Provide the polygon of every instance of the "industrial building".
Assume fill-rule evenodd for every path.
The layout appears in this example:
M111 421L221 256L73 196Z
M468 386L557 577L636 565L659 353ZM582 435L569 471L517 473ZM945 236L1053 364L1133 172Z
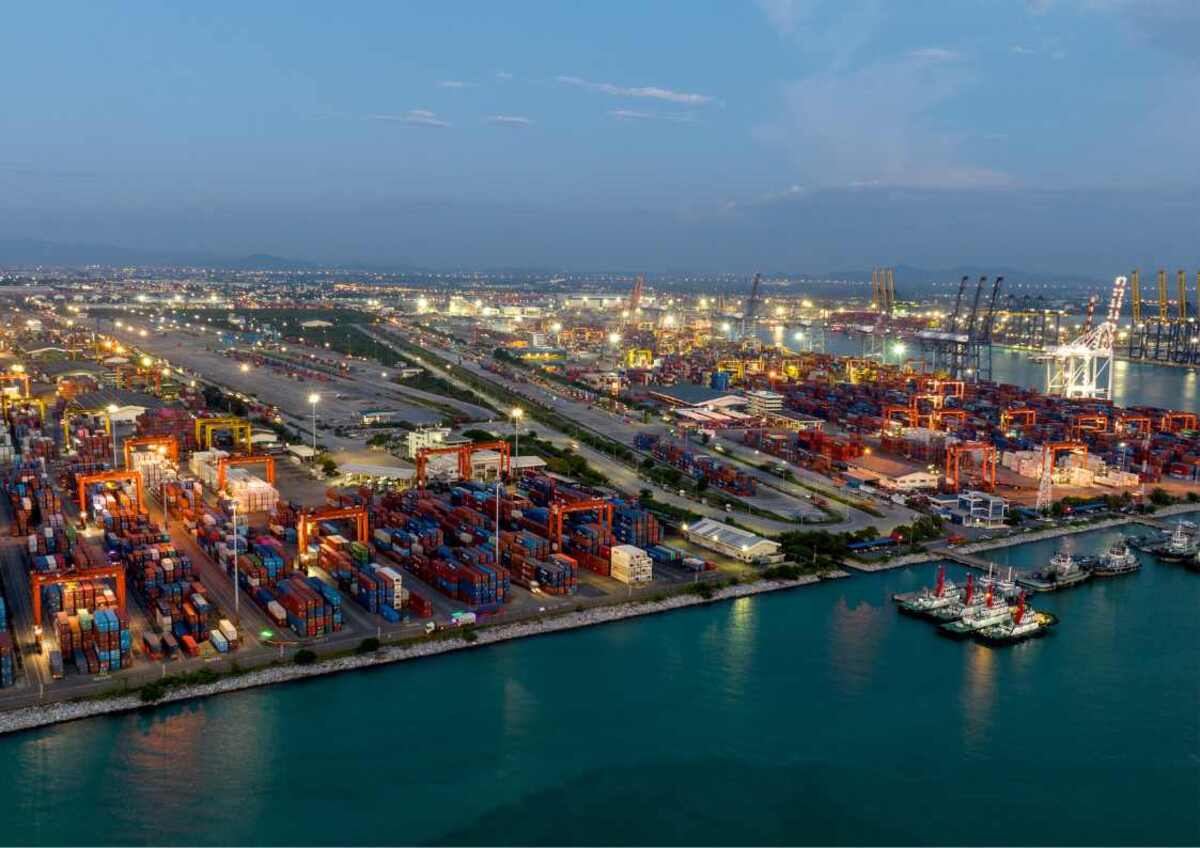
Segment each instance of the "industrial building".
M740 529L721 523L706 517L692 525L684 525L682 531L685 538L703 547L745 562L754 562L766 560L779 556L780 544Z

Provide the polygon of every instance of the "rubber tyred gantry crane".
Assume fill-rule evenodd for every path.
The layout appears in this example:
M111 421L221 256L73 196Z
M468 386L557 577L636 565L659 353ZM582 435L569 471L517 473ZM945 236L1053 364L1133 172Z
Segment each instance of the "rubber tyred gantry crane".
M323 521L346 519L355 519L356 541L366 543L369 538L369 525L367 509L363 506L359 506L332 508L323 508L300 514L297 519L297 539L298 549L301 554L305 553L312 528Z
M228 468L232 466L238 467L261 464L265 466L266 482L273 486L276 481L275 457L265 454L256 454L241 456L228 456L219 458L217 469L217 491L225 489Z

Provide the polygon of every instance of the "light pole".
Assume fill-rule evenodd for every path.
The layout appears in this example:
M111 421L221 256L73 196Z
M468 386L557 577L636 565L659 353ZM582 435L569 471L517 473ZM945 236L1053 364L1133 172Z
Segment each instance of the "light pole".
M235 620L240 626L240 607L238 555L240 546L238 534L237 521L237 501L233 499L232 504L233 546L233 574L235 609Z
M112 416L119 411L119 407L115 404L109 404L106 409L108 416L109 426L112 442L113 466L114 470L118 469L117 448L116 422Z
M317 405L320 400L320 395L316 393L309 394L308 400L312 408L312 439L313 459L315 463L317 448L317 438L316 415Z
M519 433L520 421L523 417L524 413L523 409L519 407L514 407L510 414L513 420L514 442L514 459L519 459Z
M1121 441L1118 446L1121 452L1121 469L1123 473L1126 469L1126 454L1127 442Z
M500 517L501 495L503 488L502 482L498 477L496 485L496 503L495 528L495 552L496 566L500 566Z
M168 514L166 500L166 489L167 479L160 466L159 472L160 474L160 504L162 511L164 531L168 528ZM157 449L160 459L165 459L166 447L160 445Z

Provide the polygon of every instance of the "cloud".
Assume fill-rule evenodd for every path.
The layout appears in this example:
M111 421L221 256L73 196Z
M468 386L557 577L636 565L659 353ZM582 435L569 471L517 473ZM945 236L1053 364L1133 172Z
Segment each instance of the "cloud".
M1193 0L1083 0L1087 9L1117 15L1135 37L1152 47L1163 49L1192 62L1197 62L1196 44L1200 37L1200 4Z
M495 72L495 77L502 81L508 81L513 79L515 75L506 71L500 70Z
M966 133L947 127L936 118L940 108L962 94L972 80L970 68L963 63L943 61L940 47L870 64L850 71L827 70L787 84L783 90L783 116L776 122L755 130L758 139L790 153L802 183L813 186L965 188L1006 186L1011 180L998 170L967 160Z
M474 87L475 83L468 82L460 80L442 80L437 82L437 86L441 88L452 89L461 89Z
M608 110L609 116L624 120L653 121L663 121L679 123L690 123L695 121L694 116L687 114L673 114L651 113L637 110L623 109Z
M573 76L561 75L555 78L558 82L615 96L654 99L686 105L704 105L715 100L712 96L701 94L681 92L654 86L632 87L624 87L610 83L589 81Z
M1037 50L1020 44L1014 44L1011 48L1011 53L1019 55L1035 55L1039 52Z
M414 109L402 114L374 114L369 116L370 120L399 122L412 126L418 126L436 128L446 128L451 126L449 123L439 118L431 111L423 109Z
M936 47L927 47L911 50L908 55L913 59L930 62L945 62L954 61L960 58L960 54L955 51L944 48Z
M495 115L487 118L487 122L494 125L514 127L528 127L532 125L533 121L527 117L504 115Z

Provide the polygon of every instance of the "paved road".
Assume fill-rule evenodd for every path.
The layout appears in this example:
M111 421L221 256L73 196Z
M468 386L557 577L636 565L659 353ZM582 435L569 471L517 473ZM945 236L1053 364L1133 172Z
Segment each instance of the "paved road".
M680 496L675 492L641 477L636 470L609 455L577 442L574 438L541 422L535 422L537 436L561 447L571 447L594 467L611 480L614 486L630 494L636 494L642 487L655 491L655 498L676 507L714 518L724 518L731 514L720 509ZM759 533L771 535L796 529L798 525L750 515L739 512L734 514L738 522ZM475 391L499 408L505 408L506 404L498 397L479 391L462 380L458 375L446 370L428 357L420 362L434 374L461 388ZM521 390L523 385L504 380L497 375L481 370L471 372L481 379L528 397L527 392ZM431 348L430 353L453 362L457 357L453 352ZM364 330L374 335L384 344L391 345L385 335ZM572 412L564 410L568 418Z

